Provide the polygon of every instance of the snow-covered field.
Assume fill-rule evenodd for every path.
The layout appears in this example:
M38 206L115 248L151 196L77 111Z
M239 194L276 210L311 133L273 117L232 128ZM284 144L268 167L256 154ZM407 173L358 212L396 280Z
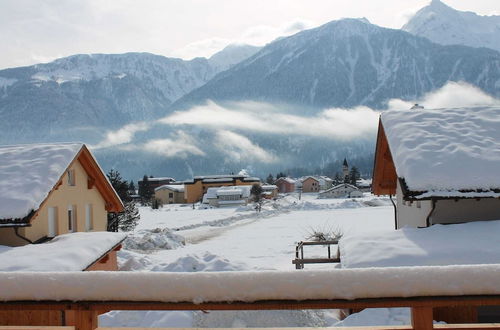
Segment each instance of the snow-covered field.
M158 210L140 207L141 221L118 255L122 271L154 271L177 272L254 270L295 270L293 263L296 242L304 240L315 231L328 232L340 232L345 236L369 235L393 230L393 209L388 199L374 197L370 195L357 199L317 199L317 194L303 194L299 201L298 195L289 195L277 201L266 201L259 214L250 206L227 208L205 208L197 206L193 209L192 205L167 205ZM113 311L100 317L100 326L183 327L233 327L300 326L330 326L338 323L338 311L252 311L202 312ZM408 322L408 313L387 310L379 312L382 324L403 324ZM326 256L326 248L305 249L306 256ZM326 269L340 266L333 264L306 265L306 269ZM353 322L359 325L359 315ZM341 324L349 325L349 318Z

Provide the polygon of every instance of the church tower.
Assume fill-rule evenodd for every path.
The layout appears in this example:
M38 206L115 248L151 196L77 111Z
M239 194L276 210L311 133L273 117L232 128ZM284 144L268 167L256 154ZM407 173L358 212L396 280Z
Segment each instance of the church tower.
M344 180L348 180L349 176L349 168L346 158L344 158L343 165L342 167Z

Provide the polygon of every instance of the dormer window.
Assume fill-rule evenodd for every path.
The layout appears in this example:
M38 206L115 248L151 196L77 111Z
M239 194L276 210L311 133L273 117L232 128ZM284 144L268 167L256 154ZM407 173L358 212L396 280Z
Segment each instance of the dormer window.
M75 174L73 169L71 169L67 171L68 185L71 186L75 186Z

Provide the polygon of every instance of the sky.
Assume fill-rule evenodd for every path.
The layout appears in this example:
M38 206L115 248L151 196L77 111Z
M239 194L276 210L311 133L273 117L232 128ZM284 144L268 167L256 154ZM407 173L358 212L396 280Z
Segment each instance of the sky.
M0 0L0 43L2 47L0 54L0 68L14 67L52 61L57 58L82 53L105 53L148 52L165 56L189 59L199 56L207 57L231 43L245 43L255 45L263 45L280 36L289 35L337 19L347 17L366 17L370 22L384 27L399 28L419 9L428 4L429 0L247 0L102 0ZM482 15L500 14L499 0L443 0L455 9L477 12Z

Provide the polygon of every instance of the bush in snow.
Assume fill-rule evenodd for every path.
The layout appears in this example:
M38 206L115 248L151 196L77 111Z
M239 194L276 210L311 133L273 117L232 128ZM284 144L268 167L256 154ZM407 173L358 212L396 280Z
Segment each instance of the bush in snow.
M343 235L342 231L341 229L337 227L338 228L310 228L306 237L306 240L318 242L326 241L339 240Z

